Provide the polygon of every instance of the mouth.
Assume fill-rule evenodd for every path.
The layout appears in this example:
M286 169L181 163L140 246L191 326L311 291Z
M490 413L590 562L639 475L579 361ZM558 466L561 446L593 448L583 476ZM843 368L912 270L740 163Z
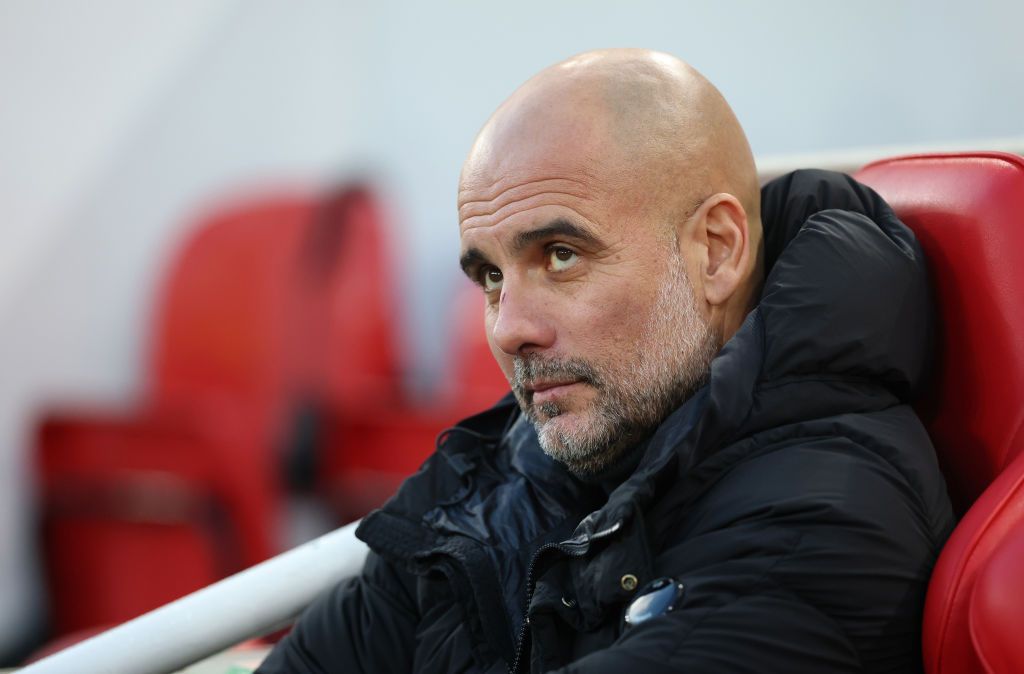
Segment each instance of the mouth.
M541 405L571 392L572 388L578 386L582 385L586 382L580 379L571 379L567 380L559 380L537 381L526 387L527 392L531 403L537 405Z

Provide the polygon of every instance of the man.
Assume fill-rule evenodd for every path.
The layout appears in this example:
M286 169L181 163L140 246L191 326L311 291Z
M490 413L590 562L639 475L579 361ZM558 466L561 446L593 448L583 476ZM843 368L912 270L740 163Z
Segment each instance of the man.
M438 450L383 508L366 517L358 532L372 550L363 573L312 606L260 672L544 672L912 671L919 668L919 621L930 568L952 524L951 510L928 437L907 404L927 369L931 320L925 265L915 239L874 192L837 173L799 172L766 187L762 204L752 155L740 126L719 92L697 72L673 57L637 49L585 53L542 72L519 89L487 122L467 158L458 191L462 267L484 291L488 339L515 395L455 427L440 440Z

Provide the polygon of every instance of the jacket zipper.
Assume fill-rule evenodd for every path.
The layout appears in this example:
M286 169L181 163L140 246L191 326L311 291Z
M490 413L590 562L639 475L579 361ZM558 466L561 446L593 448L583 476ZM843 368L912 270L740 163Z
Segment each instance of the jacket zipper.
M514 662L509 669L509 674L519 674L523 653L530 627L529 608L536 581L534 575L539 558L549 550L556 549L568 556L575 557L584 557L589 549L589 544L593 541L611 534L618 530L621 526L621 521L588 537L584 536L581 540L571 540L558 543L549 543L542 546L532 555L527 577L527 592L523 613L524 617L517 640Z

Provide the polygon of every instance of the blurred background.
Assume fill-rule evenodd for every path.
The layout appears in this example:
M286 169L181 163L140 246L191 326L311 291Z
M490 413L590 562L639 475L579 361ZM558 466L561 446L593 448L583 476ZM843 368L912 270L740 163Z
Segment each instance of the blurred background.
M809 163L844 168L896 150L964 147L1020 151L1024 144L1024 4L1012 1L717 2L534 2L278 0L196 0L176 2L0 0L0 550L0 665L13 663L50 640L114 622L293 545L373 507L428 454L441 427L501 396L502 384L480 340L477 303L458 276L455 195L461 161L486 117L519 83L547 65L586 49L641 45L670 52L690 61L720 87L744 125L765 175Z

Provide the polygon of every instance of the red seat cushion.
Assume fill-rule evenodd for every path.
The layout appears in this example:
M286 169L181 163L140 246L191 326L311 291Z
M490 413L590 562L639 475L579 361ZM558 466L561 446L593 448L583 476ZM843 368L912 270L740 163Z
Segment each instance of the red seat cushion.
M1024 650L1021 640L1024 630L1024 576L1022 569L1024 561L1024 535L1013 538L1008 538L992 555L980 576L972 596L969 609L970 632L975 649L986 672L994 673L1011 672L1024 672Z

